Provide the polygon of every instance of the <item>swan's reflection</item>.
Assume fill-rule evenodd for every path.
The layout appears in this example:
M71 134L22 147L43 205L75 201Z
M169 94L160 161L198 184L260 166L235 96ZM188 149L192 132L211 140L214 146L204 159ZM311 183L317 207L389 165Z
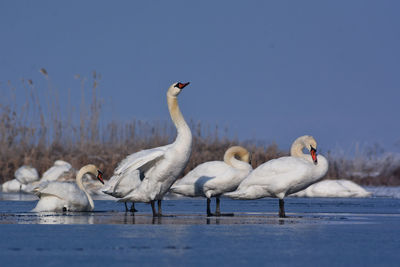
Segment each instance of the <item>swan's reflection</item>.
M55 213L57 212L43 212L38 214L37 219L38 219L37 223L40 224L94 224L94 217L95 217L93 213L81 212Z

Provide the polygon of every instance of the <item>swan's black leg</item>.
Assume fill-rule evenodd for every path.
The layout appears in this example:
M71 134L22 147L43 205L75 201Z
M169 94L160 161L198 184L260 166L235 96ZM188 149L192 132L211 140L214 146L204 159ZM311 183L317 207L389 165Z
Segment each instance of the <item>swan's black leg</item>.
M285 214L284 205L284 201L283 199L279 199L279 216L280 218L284 218L286 217Z
M155 207L155 203L154 202L156 201L153 200L151 201L150 201L152 209L153 215L153 217L157 217L157 215Z
M220 209L220 201L219 197L216 197L216 207L215 216L221 216Z
M216 209L215 216L234 216L234 214L232 213L221 213L220 210L220 198L218 197L216 197Z
M207 198L207 216L209 217L214 215L211 213L210 202L211 204L211 199L209 198Z
M130 209L130 212L134 212L133 213L138 211L135 209L135 204L133 201Z
M162 216L162 212L161 203L162 200L158 200L158 216Z
M128 203L124 202L125 207L125 211L128 212L128 209L127 204Z

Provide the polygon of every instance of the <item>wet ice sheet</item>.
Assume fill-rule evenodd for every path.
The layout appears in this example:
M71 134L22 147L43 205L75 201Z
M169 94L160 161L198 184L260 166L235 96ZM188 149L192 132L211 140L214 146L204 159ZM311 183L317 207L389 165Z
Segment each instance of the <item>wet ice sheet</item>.
M134 265L143 266L165 265L184 266L194 265L199 266L209 265L234 266L243 265L302 266L332 266L343 265L372 266L376 265L397 266L400 259L399 253L400 227L400 201L396 199L371 198L367 199L315 199L289 198L285 202L288 218L282 220L277 217L277 199L265 199L254 201L237 201L222 199L222 212L233 212L235 216L222 218L208 218L204 216L205 208L205 201L201 199L189 199L169 200L164 202L163 211L170 217L152 218L149 205L137 204L139 211L135 216L123 211L123 204L110 201L95 201L96 212L87 213L43 214L39 215L27 212L36 205L34 201L0 201L0 257L4 266L13 265L75 266L80 265L103 266L115 265L130 266Z

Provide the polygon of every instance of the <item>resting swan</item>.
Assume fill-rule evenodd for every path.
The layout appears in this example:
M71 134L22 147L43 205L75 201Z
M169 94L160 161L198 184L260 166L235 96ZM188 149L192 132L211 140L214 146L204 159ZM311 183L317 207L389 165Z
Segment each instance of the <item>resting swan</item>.
M174 143L164 146L140 151L130 155L121 162L114 172L113 176L103 192L119 198L121 202L141 202L150 203L152 207L153 216L162 216L161 205L161 201L164 195L176 180L185 167L191 154L192 134L181 113L178 104L177 97L180 93L189 83L182 83L178 82L171 85L167 92L167 102L171 118L175 125L177 130L177 136ZM154 204L155 200L158 200L158 213L156 212Z
M104 184L102 173L95 165L89 164L80 169L76 177L76 183L60 182L55 181L51 182L43 183L36 187L33 192L40 198L36 206L31 212L56 211L92 211L94 208L94 204L92 198L83 185L82 180L84 174L89 173L94 175Z
M240 146L232 146L224 153L224 161L212 161L203 163L199 165L178 181L170 188L172 192L186 196L193 197L202 196L207 198L207 216L221 216L220 209L220 196L224 193L234 191L244 178L251 172L252 168L249 163L250 159L250 154L246 149ZM211 214L210 207L211 197L216 197L216 210L215 214ZM236 154L241 160L235 159Z
M328 162L324 157L316 154L317 143L313 137L307 135L299 137L295 140L291 147L291 156L271 160L259 166L251 172L247 178L240 184L235 192L228 193L224 195L236 199L256 199L266 197L274 197L279 198L279 217L285 217L284 204L284 197L302 190L306 188L310 185L322 179L328 169ZM310 151L311 157L301 152L305 148Z

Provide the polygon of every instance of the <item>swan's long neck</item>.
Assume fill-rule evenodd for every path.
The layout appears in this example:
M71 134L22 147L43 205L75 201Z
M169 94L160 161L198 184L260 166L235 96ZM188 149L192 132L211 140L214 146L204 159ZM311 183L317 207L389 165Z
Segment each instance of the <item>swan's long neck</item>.
M307 160L309 160L311 159L310 155L305 154L303 153L303 149L307 147L309 151L309 148L306 146L309 146L309 141L311 137L309 136L301 136L294 141L291 147L290 153L292 157L296 157L303 158Z
M238 146L233 146L226 151L224 155L224 162L233 167L237 169L247 170L251 169L251 165L249 163L250 159L249 157L249 153L245 148ZM240 160L236 159L235 156L239 156Z
M177 136L175 141L175 145L184 145L182 146L188 145L190 146L192 139L192 135L189 127L184 119L184 118L179 108L178 102L176 96L172 96L167 93L167 101L170 114L171 118L174 123L177 130Z
M94 203L90 195L85 188L82 181L84 174L89 173L94 174L92 175L97 176L97 167L94 165L90 164L81 168L78 173L76 177L76 182L78 186L86 195L90 204L92 210L93 208L94 210Z

